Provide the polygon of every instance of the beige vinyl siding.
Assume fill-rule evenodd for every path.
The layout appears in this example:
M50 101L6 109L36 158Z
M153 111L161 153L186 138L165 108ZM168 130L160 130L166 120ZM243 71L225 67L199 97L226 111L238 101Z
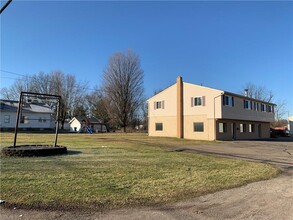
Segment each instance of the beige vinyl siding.
M205 116L207 115L199 115L195 116L185 116L184 119L184 138L189 139L208 140L213 140L214 138L214 127L213 129L214 124L214 120L213 119L209 119ZM204 131L202 132L195 132L194 129L194 123L199 123L202 122L204 126Z
M188 83L183 83L184 88L183 91L184 112L184 116L200 115L204 115L208 118L215 118L213 117L220 118L221 116L221 94L224 91L208 88L209 87L200 86ZM201 97L203 102L202 105L196 106L191 102L192 98L196 98L197 97ZM214 106L216 110L215 115L214 113Z
M150 99L148 101L149 108L148 109L148 113L149 121L148 119L149 135L152 136L159 136L172 137L176 137L177 133L177 89L176 84L174 84L161 92L157 94ZM163 125L163 130L161 131L157 131L156 128L156 123L162 123ZM160 102L162 103L161 108L156 108L155 104L157 103L155 102Z
M149 118L149 122L148 127L149 125L149 135L152 136L173 137L177 137L177 128L176 123L177 125L177 119L175 116L171 116L167 117L157 116L159 117L153 117ZM156 130L156 123L162 123L163 130L162 131L158 130Z
M182 137L187 139L208 140L213 140L217 139L224 140L233 140L233 130L236 139L250 139L265 138L269 137L269 123L274 120L273 103L265 103L259 100L252 99L235 94L215 89L184 82L182 83L183 87L181 91L177 89L181 82L177 77L177 82L171 86L154 96L148 99L149 133L150 136L157 136ZM204 131L194 131L194 123L203 123ZM156 131L155 123L162 123L163 127L162 131ZM183 117L183 128L180 127L180 117ZM240 124L245 128L245 132L240 132ZM183 89L183 99L178 98L180 93ZM183 113L181 116L181 105L181 101L183 104ZM158 109L155 106L157 102L161 102ZM221 125L221 129L219 132L219 123L226 123ZM263 103L265 111L261 111ZM232 124L235 124L235 129L232 129ZM180 135L177 134L180 130ZM224 96L226 97L224 102Z
M250 121L257 121L270 122L274 121L274 113L272 112L261 111L261 109L258 110L260 111L255 110L254 105L254 101L250 101L250 100L238 97L234 97L234 107L226 106L222 106L222 118L225 119L245 120ZM250 108L244 108L244 100L248 101L249 103ZM259 107L261 106L261 102L256 102L259 103Z

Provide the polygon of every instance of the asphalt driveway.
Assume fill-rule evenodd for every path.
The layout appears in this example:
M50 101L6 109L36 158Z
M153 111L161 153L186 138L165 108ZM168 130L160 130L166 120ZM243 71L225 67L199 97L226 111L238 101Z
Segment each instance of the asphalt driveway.
M288 220L293 220L293 138L282 138L271 141L243 141L223 142L212 144L189 146L188 147L170 148L168 150L183 152L198 153L260 162L273 164L281 168L282 172L278 177L270 180L252 183L241 187L222 191L202 196L189 200L163 206L116 210L105 213L95 212L88 213L53 211L19 210L6 210L1 209L0 219L60 219L64 220L79 219L91 220L95 219L124 220L149 219L147 220L162 219L202 219L242 219L273 220L277 219Z
M271 164L276 165L281 168L285 172L289 169L293 169L293 137L283 137L285 138L270 139L266 141L229 141L221 142L214 144L199 145L184 147L184 146L177 148L169 148L169 150L189 152L199 153L204 154L246 160L267 163Z

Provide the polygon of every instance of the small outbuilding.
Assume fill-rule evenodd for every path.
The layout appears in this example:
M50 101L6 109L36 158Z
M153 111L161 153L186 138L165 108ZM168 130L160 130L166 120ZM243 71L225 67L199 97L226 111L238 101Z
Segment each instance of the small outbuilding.
M104 132L108 132L107 126L106 124L101 122L102 121L93 117L89 118L81 116L76 116L78 117L73 117L69 122L70 132L76 132L80 133L82 132L95 133Z

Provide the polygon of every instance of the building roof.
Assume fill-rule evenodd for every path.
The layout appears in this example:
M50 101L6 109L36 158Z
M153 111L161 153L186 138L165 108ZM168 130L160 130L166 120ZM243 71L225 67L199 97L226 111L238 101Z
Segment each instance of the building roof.
M275 105L274 103L269 102L261 100L256 99L249 97L243 95L230 92L223 90L221 90L214 88L201 85L199 85L192 83L184 82L182 83L187 83L193 85L203 87L209 89L218 90L218 91L223 93L223 95L229 95L245 99L250 99L248 100L256 101L268 104ZM149 100L158 94L159 94L172 86L176 84L176 81L175 83L169 86L162 90L158 93L154 95L147 99L147 101Z
M78 120L81 124L82 122L83 121L84 121L91 124L101 124L102 122L102 121L96 118L92 117L89 118L84 116L75 116L77 117L73 117L69 122L70 125L74 120Z
M22 112L29 113L46 113L51 114L55 112L50 108L50 106L49 105L42 103L24 103L22 107ZM18 101L10 100L4 100L0 99L0 111L3 112L17 112L19 102Z

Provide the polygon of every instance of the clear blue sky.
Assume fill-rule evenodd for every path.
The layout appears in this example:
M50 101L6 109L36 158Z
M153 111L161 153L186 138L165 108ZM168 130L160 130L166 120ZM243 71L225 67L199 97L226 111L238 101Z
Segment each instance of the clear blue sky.
M129 47L140 56L142 67L145 73L145 88L147 97L151 96L155 90L163 89L175 82L177 76L181 75L184 81L203 85L237 93L242 90L247 82L251 82L257 85L264 86L274 92L276 100L285 100L287 104L287 109L293 116L293 2L266 2L262 1L254 2L224 1L200 2L196 1L182 2L163 1L159 2L111 2L89 1L20 1L14 0L1 15L1 69L22 74L34 74L41 71L48 72L58 70L75 75L79 81L89 81L89 88L100 85L104 67L112 54L118 51L126 51ZM17 76L1 72L1 88L12 84ZM1 0L1 6L7 1Z

